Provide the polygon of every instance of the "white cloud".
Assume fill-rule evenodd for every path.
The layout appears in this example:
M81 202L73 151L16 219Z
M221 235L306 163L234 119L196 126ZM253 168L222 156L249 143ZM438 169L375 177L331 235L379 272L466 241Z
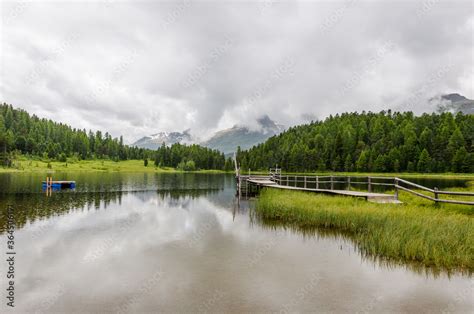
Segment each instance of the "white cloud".
M189 129L202 136L216 129L238 124L250 124L253 119L264 114L286 125L301 123L309 117L322 117L332 113L365 109L380 110L399 106L422 86L427 97L445 92L458 92L473 99L473 7L470 1L387 1L383 3L371 1L301 2L222 2L181 0L175 2L127 1L77 2L2 2L3 31L1 41L2 66L0 88L0 99L38 115L64 122L79 128L101 129L117 136L122 134L129 142L145 134ZM449 63L453 66L443 77L427 84L430 74ZM394 47L377 57L377 51L385 43L392 43ZM292 60L291 71L279 71L283 60Z

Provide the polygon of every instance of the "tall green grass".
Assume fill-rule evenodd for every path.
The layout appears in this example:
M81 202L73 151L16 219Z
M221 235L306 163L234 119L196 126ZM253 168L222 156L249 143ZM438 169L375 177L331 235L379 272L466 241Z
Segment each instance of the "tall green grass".
M454 205L434 205L421 199L402 194L402 200L405 204L381 204L371 203L364 200L348 197L332 196L294 191L287 191L272 189L266 189L260 194L256 207L256 213L265 220L277 220L303 229L308 228L326 228L337 230L353 239L362 253L378 258L421 263L425 266L434 267L451 271L458 270L471 274L474 269L474 208L466 206Z

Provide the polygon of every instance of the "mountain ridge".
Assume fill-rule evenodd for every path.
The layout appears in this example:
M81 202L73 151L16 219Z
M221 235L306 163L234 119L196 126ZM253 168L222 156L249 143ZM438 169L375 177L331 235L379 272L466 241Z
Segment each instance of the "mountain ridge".
M272 136L284 131L284 126L275 122L267 115L263 115L256 120L257 124L257 128L250 128L249 126L235 125L230 128L218 131L206 140L201 141L193 137L190 129L180 132L159 132L149 136L145 136L130 145L150 149L156 149L164 143L167 145L171 145L175 143L196 144L221 151L227 155L231 154L236 151L239 145L242 149L246 149L263 142Z

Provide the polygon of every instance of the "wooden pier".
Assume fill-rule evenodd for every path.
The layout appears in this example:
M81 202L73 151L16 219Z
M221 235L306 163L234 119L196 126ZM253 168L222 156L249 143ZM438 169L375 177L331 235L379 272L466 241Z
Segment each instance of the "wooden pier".
M305 176L306 180L304 186L300 186L294 185L294 186L278 184L278 179L270 177L272 176L253 178L255 177L244 176L243 180L248 184L254 185L258 187L258 189L263 188L273 188L287 190L293 190L311 192L335 195L356 197L363 198L368 201L380 203L401 203L395 195L360 191L347 190L329 189L325 189L317 187L311 188L308 187L309 183L313 182L311 179L315 179L314 182L316 182L316 177L311 177ZM335 182L328 181L333 187ZM326 183L324 180L318 183ZM288 184L290 181L287 181ZM296 184L298 181L295 181Z
M243 194L248 195L255 189L258 191L262 188L273 188L285 190L293 190L363 198L367 201L381 203L401 203L398 198L399 191L404 191L412 194L432 201L436 203L448 203L464 205L474 205L474 201L449 199L440 198L440 195L465 196L474 197L474 193L470 192L463 192L441 191L436 188L432 189L397 177L388 177L336 176L332 175L328 176L312 176L290 175L282 175L281 169L270 169L270 175L251 175L250 170L248 175L242 175L239 168L236 165L236 173L237 185L239 196ZM393 194L383 193L377 193L373 191L376 186L384 186L394 191ZM426 192L431 193L433 196L425 194ZM354 190L355 186L359 187Z

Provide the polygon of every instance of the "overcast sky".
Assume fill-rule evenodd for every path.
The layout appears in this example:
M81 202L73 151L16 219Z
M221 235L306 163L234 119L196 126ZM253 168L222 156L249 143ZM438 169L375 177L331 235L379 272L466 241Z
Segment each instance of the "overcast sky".
M278 1L233 2L225 1L185 1L176 2L74 1L2 2L2 16L0 100L25 109L40 116L67 123L75 127L107 131L116 136L123 134L127 142L160 131L181 131L189 128L197 135L203 137L218 129L230 127L235 124L252 124L256 117L267 114L273 119L287 126L322 118L332 113L350 111L394 109L401 110L426 110L426 99L441 93L458 92L472 99L474 78L473 43L474 10L472 1L318 1L314 2Z

